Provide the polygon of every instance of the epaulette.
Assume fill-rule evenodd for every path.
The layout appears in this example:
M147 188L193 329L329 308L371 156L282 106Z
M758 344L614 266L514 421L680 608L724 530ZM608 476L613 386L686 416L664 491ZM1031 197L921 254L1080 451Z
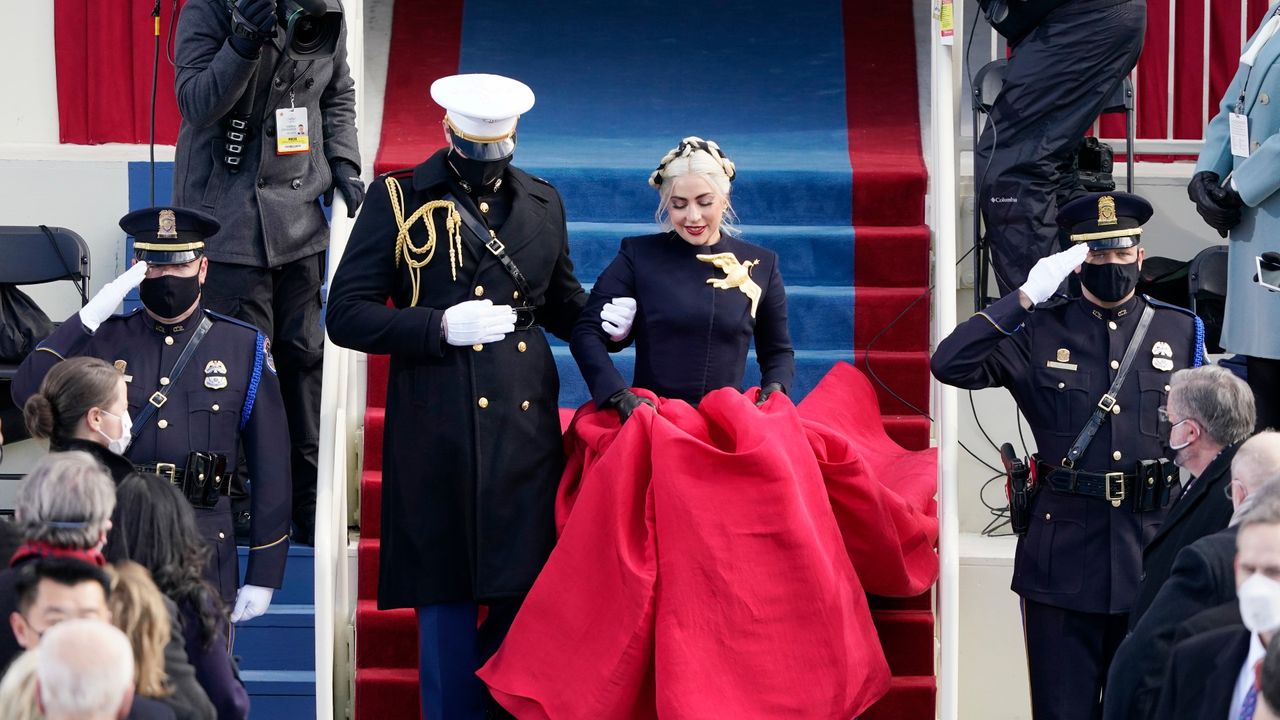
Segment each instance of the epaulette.
M1155 307L1160 308L1174 310L1193 318L1197 317L1194 312L1187 308L1158 300L1144 294L1142 297L1146 302Z
M529 177L535 181L550 187L555 187L549 181L541 177L532 175L530 173Z
M219 320L229 322L243 327L257 334L261 332L257 327L243 320L207 309L204 310L207 314Z
M411 166L386 172L379 175L377 179L383 179L387 177L395 177L400 178L412 176L416 168Z

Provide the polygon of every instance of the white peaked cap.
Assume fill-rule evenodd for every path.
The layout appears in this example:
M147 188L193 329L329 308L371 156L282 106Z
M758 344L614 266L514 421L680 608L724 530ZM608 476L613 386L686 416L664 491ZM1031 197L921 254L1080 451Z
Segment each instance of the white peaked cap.
M441 78L432 83L430 90L432 99L446 110L446 117L455 130L465 139L477 142L492 142L510 137L514 131L519 116L531 108L535 100L532 90L522 82L504 76L489 74L461 74Z

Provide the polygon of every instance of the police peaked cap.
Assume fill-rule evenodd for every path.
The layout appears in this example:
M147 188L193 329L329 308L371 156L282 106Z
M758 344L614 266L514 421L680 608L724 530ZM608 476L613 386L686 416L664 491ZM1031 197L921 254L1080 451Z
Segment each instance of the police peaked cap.
M157 265L167 265L187 263L203 255L205 240L219 231L220 223L214 218L202 212L179 207L151 207L130 212L119 221L119 227L134 238L134 255L136 259Z
M1135 247L1140 243L1142 231L1141 226L1149 220L1154 212L1151 204L1140 196L1125 192L1092 193L1076 199L1063 206L1057 216L1057 225L1068 230L1071 242L1087 242L1091 250L1121 249Z

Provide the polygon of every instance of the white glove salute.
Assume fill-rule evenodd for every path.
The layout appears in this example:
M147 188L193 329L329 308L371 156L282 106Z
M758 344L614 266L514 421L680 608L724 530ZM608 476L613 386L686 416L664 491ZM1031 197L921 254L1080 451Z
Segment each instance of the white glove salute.
M458 346L466 346L500 341L507 333L515 332L516 312L508 305L495 305L489 300L473 300L460 303L445 310L442 325L447 344Z
M1028 297L1033 305L1042 303L1051 298L1062 282L1073 270L1084 262L1088 254L1088 243L1080 243L1068 249L1040 259L1031 270L1025 283L1021 286L1020 291Z
M235 623L246 622L264 614L269 607L273 596L274 589L252 585L244 585L238 589L234 608L230 616L231 622Z
M83 326L91 332L95 332L102 322L113 315L116 308L120 306L129 291L139 286L145 276L148 266L145 261L138 261L124 273L104 286L78 313Z
M618 297L611 300L603 306L601 313L602 327L613 342L620 342L629 335L635 318L637 305L635 299L628 297Z

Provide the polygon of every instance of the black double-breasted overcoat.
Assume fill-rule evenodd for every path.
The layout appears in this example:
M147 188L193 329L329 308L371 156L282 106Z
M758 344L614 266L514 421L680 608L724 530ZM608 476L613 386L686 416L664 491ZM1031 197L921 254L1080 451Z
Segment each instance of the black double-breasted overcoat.
M409 244L422 249L428 241L427 221L435 224L435 254L419 270L418 300L413 303L413 274L403 254L397 262L397 222L386 180L393 177L401 188L405 219L428 202L463 193L450 174L443 149L413 169L380 177L373 183L332 284L327 313L328 334L338 344L365 352L390 355L383 461L382 519L378 601L381 609L518 596L528 591L554 544L553 504L564 461L558 413L558 374L544 330L567 339L586 299L570 262L563 204L554 187L513 167L505 175L511 210L496 235L528 282L530 297L525 298L506 269L470 228L461 227L461 262L450 263L448 209L439 207L409 228ZM444 311L457 303L486 298L497 304L537 306L538 326L509 333L499 342L462 347L446 344L440 327ZM410 253L419 261L426 253Z

